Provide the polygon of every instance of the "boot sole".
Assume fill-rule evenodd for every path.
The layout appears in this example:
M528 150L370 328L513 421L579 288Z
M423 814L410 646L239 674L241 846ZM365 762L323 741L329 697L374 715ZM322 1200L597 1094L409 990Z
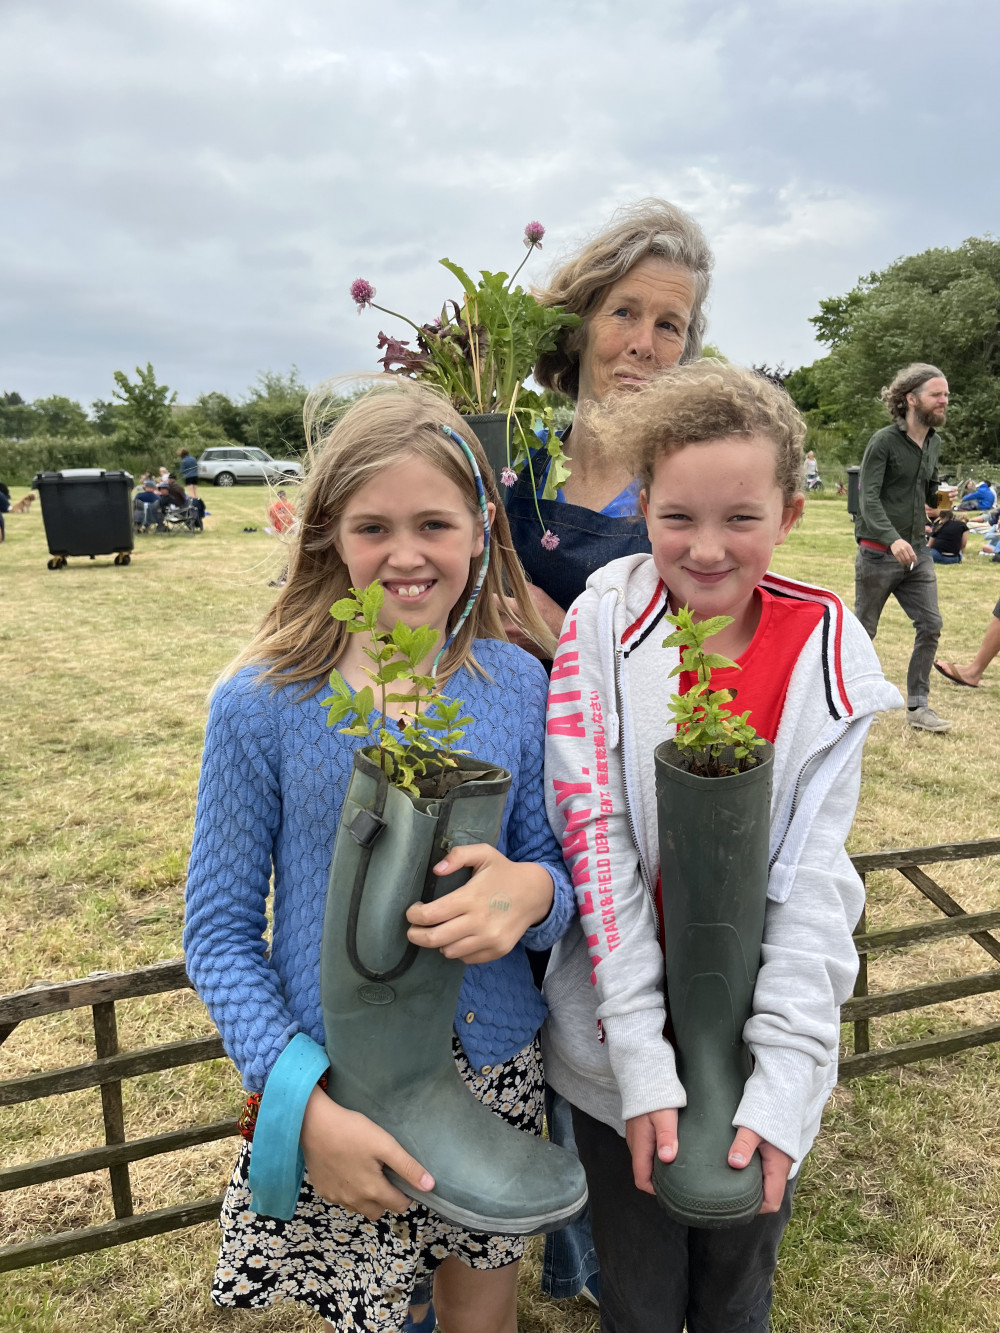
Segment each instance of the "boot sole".
M465 1209L431 1191L427 1192L417 1190L386 1166L384 1173L389 1181L406 1196L425 1205L439 1216L467 1230L497 1235L524 1236L543 1234L559 1230L579 1218L586 1210L588 1194L557 1210L547 1210L543 1213L513 1218L507 1217L493 1217Z
M717 1209L706 1208L704 1200L692 1201L691 1206L685 1206L683 1202L674 1198L661 1189L654 1173L653 1180L656 1198L660 1206L672 1220L682 1225L711 1230L719 1230L746 1225L753 1221L759 1213L763 1200L763 1189L754 1197L748 1196L743 1206L721 1206Z

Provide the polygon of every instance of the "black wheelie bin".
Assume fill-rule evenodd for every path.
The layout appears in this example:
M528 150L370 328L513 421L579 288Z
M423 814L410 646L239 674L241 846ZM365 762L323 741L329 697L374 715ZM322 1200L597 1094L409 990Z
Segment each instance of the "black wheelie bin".
M96 467L37 473L32 484L39 497L50 558L47 567L54 570L66 566L68 557L115 554L115 565L129 565L134 544L131 495L133 477L126 471L107 471Z

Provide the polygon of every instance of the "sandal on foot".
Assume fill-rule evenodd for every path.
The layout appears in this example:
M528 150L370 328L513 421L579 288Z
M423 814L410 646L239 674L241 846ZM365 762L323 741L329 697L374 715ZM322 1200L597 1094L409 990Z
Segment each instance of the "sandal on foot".
M964 678L953 663L935 661L933 665L936 670L955 685L978 689L978 685Z

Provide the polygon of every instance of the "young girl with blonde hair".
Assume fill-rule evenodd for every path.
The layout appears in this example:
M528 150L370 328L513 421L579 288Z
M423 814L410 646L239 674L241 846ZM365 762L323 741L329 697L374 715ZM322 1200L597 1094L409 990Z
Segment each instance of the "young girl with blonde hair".
M468 866L475 872L464 888L408 910L410 942L468 963L456 1018L455 1060L470 1090L511 1124L535 1134L541 1133L542 1081L537 1035L546 1011L532 980L525 947L548 948L565 931L575 910L572 888L545 816L542 777L546 676L538 661L506 641L498 610L505 591L522 607L521 628L548 656L552 638L531 606L487 461L467 424L435 392L395 381L375 388L348 409L315 451L290 554L288 579L253 639L224 673L211 701L188 886L185 950L188 970L251 1094L260 1093L280 1054L297 1032L324 1043L319 976L322 918L331 853L356 748L365 742L328 727L320 699L334 666L356 691L365 685L362 634L349 634L328 612L335 600L378 579L386 595L380 625L433 626L439 639L421 670L429 673L437 653L437 682L472 715L462 745L473 754L513 775L498 847L458 848L435 871ZM524 1241L460 1230L393 1188L383 1166L420 1191L434 1186L429 1173L369 1118L340 1107L317 1086L309 1096L300 1137L307 1171L293 1219L287 1223L254 1213L247 1181L253 1143L244 1144L222 1209L222 1248L211 1295L219 1305L261 1308L286 1297L314 1308L333 1327L385 1333L402 1327L415 1280L434 1271L437 1315L445 1333L516 1333L516 1272ZM467 443L483 477L493 559L483 560L487 532L470 458L454 435ZM270 948L265 941L268 892L274 892Z

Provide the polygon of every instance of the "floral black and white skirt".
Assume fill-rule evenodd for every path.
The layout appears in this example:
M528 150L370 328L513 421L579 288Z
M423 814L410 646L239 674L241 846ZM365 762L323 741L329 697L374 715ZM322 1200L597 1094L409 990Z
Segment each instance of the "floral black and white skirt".
M463 1231L415 1202L402 1214L386 1213L376 1222L319 1198L305 1175L294 1217L287 1221L260 1216L251 1210L247 1179L252 1143L243 1144L219 1217L223 1236L211 1295L216 1305L260 1309L286 1298L310 1306L336 1327L374 1333L394 1333L403 1326L414 1282L453 1253L473 1269L493 1269L521 1259L526 1239ZM538 1039L484 1076L471 1067L456 1039L454 1056L461 1075L476 1097L516 1128L541 1135L543 1107L543 1079Z

